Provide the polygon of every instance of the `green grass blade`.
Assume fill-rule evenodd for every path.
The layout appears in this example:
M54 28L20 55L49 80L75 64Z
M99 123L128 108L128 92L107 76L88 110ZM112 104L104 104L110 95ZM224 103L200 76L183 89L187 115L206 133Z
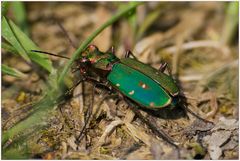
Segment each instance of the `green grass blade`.
M135 34L136 36L137 26L137 17L136 10L137 9L133 10L133 14L129 17L129 23L130 23L133 34L134 42L136 37ZM138 2L132 1L130 2L129 2L131 6L132 6L136 5L134 4Z
M226 4L228 4L226 14L225 21L223 29L222 38L222 42L225 44L230 44L232 41L234 36L236 36L239 20L239 2L235 1L236 2L230 2Z
M15 20L16 23L21 29L25 34L29 35L27 22L26 13L25 9L24 2L18 1L14 1L16 2L11 2L10 5L12 6Z
M43 126L45 125L45 121L44 120L52 113L50 112L53 108L55 103L51 98L52 97L45 96L44 98L34 105L33 109L35 109L34 113L32 113L29 117L18 123L8 130L4 132L3 131L2 140L2 145L6 143L8 139L14 139L14 137L18 136L22 133L27 131L28 130L37 126Z
M78 56L80 56L80 53L92 42L95 37L99 34L106 28L111 25L122 17L129 13L130 12L136 9L136 7L143 3L141 2L137 2L129 6L128 7L121 10L115 15L112 17L106 22L101 26L86 39L74 53L70 60L68 61L66 66L64 68L61 74L60 73L59 82L59 86L62 87L63 85L64 78L71 65Z
M3 16L2 25L2 34L5 39L14 47L23 58L29 62L30 60L30 59L41 66L48 71L51 72L52 68L53 69L51 61L49 60L47 55L44 55L32 52L29 50L41 50L18 28L11 20L7 21L8 20L4 17Z
M2 159L6 160L11 159L15 160L20 159L27 159L25 160L29 159L30 155L30 152L26 151L26 149L22 149L22 148L17 147L15 148L14 148L8 150L4 150L3 154L2 155Z
M45 87L44 91L46 91L45 95L41 100L37 102L32 105L32 110L31 114L29 114L27 118L23 119L23 121L19 122L12 127L6 131L3 132L2 137L2 145L6 143L9 139L15 140L16 136L18 138L27 133L32 129L37 127L40 128L46 125L46 119L50 117L54 108L63 98L57 88L57 74L55 69L53 69L52 72L49 77L50 81L48 85L48 86Z
M1 66L1 70L3 74L11 75L11 76L19 78L26 78L26 75L23 73L13 68L9 67L6 65L2 64Z
M9 4L9 2L3 2L2 1L1 6L2 17L5 16L8 10Z
M33 52L29 51L32 50L40 50L35 44L35 43L28 38L27 35L25 35L11 20L10 22L10 26L11 24L12 28L19 40L21 42L25 49L28 53L31 60L32 60L43 67L45 69L51 73L52 67L53 69L51 61L49 60L47 55L40 54Z
M1 46L5 51L16 54L18 53L16 49L12 46L4 42L3 43L2 41Z
M4 17L2 17L2 35L6 41L7 40L13 47L14 45L14 47L23 58L28 62L30 62L30 58L28 57L27 53L19 41L16 37L9 23L8 24L8 20Z
M141 25L138 31L137 36L138 39L142 37L144 33L155 21L159 16L161 12L161 10L159 9L154 11L148 15L147 16L143 23Z

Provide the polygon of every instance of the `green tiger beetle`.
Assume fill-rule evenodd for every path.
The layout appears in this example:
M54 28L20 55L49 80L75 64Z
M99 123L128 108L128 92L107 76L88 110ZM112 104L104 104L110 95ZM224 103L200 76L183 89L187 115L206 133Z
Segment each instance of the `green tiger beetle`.
M101 52L95 45L89 45L82 53L79 59L76 60L77 65L77 69L80 73L83 79L78 82L88 81L105 87L111 91L117 91L128 103L152 110L160 110L163 108L170 108L174 107L179 104L180 100L180 90L171 75L165 74L164 72L167 67L167 63L162 63L158 70L152 67L137 60L135 56L129 51L125 53L125 58L120 59L116 57L114 53L114 49L112 48L106 52ZM158 132L159 135L172 145L177 146L173 141L162 132ZM31 51L57 56L64 58L69 59L68 57L61 56L46 52L33 50ZM185 111L186 110L199 119L206 121L190 110L184 106ZM135 108L135 112L139 115L140 114ZM153 128L151 124L148 125ZM148 124L145 120L144 122Z
M157 70L148 65L142 63L135 58L129 58L133 54L129 51L126 53L125 58L121 59L117 58L114 54L114 50L112 49L104 53L99 51L97 47L91 44L82 54L79 60L79 67L81 75L87 80L91 81L94 79L89 77L89 72L96 76L99 76L100 80L93 80L100 83L104 84L110 88L113 88L119 92L124 96L128 98L142 107L155 110L168 106L175 106L177 102L177 97L179 93L179 89L172 78L164 73L165 68L162 64L160 70Z
M170 106L174 107L178 102L179 89L172 77L164 73L164 71L166 68L166 64L161 64L159 70L156 69L137 60L135 56L129 51L126 52L125 58L121 59L117 58L114 53L114 49L112 48L106 52L101 52L95 45L91 45L83 52L82 52L81 56L77 61L77 65L76 69L79 70L81 75L85 81L95 82L97 84L103 85L112 90L114 89L140 106L147 109L156 110L160 109L164 107ZM68 59L70 58L64 56L56 55L57 56ZM42 51L31 50L34 52L40 52ZM43 52L50 55L55 55L50 53ZM134 58L130 58L131 55Z

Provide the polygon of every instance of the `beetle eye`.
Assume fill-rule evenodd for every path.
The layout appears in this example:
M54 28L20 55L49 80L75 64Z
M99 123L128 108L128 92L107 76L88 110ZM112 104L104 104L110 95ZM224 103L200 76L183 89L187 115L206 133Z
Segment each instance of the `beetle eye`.
M82 63L87 63L91 61L86 57L82 57L80 61Z
M95 45L94 45L90 45L89 44L88 49L89 52L93 52L98 49L97 48Z
M83 61L82 62L84 63L88 61L89 60L85 58L81 60Z

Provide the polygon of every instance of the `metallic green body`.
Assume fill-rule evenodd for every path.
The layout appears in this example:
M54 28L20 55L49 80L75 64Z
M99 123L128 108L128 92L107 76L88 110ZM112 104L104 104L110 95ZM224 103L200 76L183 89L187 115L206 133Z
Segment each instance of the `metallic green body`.
M111 52L103 52L99 51L97 47L92 45L90 45L82 54L81 56L84 57L86 57L91 63L95 69L102 70L109 70L108 68L108 64L111 63L118 61L120 60Z
M135 69L129 65L126 65L121 63L117 63L113 65L112 70L108 75L107 79L112 85L112 86L124 95L137 103L141 106L151 109L156 109L161 108L167 106L171 104L172 100L171 96L155 81L150 77L144 73Z
M168 74L163 73L152 67L136 60L135 59L127 58L122 58L124 59L120 59L120 61L121 63L126 65L142 73L147 77L149 77L155 81L161 86L168 92L173 96L175 96L179 94L179 89L174 81L171 76L166 75Z
M119 92L123 94L123 96L127 97L132 100L136 103L143 107L151 109L157 109L168 106L169 107L174 107L178 102L178 98L179 90L172 77L150 66L140 62L135 59L128 58L118 59L114 54L114 50L110 50L106 52L99 51L97 47L91 44L82 54L79 59L79 63L80 73L82 76L89 77L93 80L96 76L101 79L95 81L98 81L101 83L105 83L107 81Z

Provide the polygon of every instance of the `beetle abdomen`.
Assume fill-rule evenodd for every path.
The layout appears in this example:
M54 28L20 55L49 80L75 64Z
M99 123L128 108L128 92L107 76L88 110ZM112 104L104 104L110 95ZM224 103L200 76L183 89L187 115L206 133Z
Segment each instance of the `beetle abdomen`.
M171 76L169 76L164 73L162 73L156 69L150 66L138 61L134 59L128 58L123 58L122 60L121 58L121 63L122 63L130 67L135 69L149 77L155 81L166 90L173 96L175 96L179 94L179 89L174 81Z
M172 99L159 84L152 79L140 72L124 64L118 63L113 66L113 67L107 78L110 83L120 92L125 96L138 103L138 104L147 108L153 109L160 108L167 106L171 103Z

